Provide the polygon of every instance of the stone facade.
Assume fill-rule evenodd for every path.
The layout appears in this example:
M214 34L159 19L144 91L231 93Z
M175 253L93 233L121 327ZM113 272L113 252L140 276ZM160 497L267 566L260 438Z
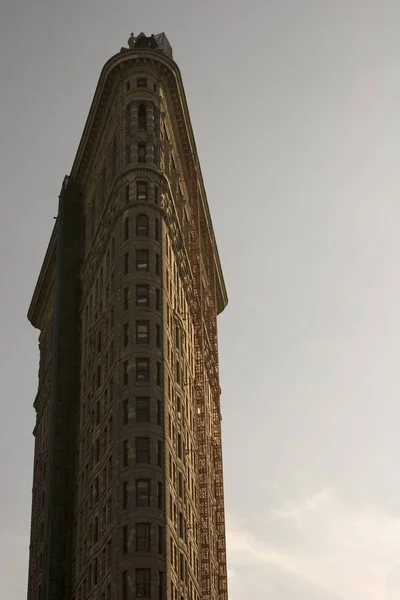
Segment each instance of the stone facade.
M216 247L210 246L213 232L200 172L196 178L200 224L196 234L193 229L193 176L189 169L196 151L179 70L168 54L144 46L123 51L109 60L103 69L70 177L60 203L64 202L66 218L60 211L29 311L30 322L39 329L40 365L36 411L34 472L28 600L100 600L146 598L161 600L227 600L222 478L220 447L219 393L211 381L217 377L216 329L216 315L225 307L227 299ZM205 367L199 388L199 321L194 280L193 236L198 234L202 285L201 362ZM64 225L74 202L79 206L68 226ZM68 437L59 426L60 422L68 425ZM67 262L75 248L76 262ZM75 297L79 303L76 315L73 311ZM80 234L77 218L85 223ZM199 434L200 411L204 432Z

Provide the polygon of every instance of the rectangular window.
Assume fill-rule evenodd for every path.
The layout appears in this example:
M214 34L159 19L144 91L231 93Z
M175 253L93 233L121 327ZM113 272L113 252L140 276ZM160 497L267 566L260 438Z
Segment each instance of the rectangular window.
M128 385L128 361L124 361L123 366L123 385Z
M150 463L150 439L143 437L137 437L135 440L136 462L139 463Z
M141 422L147 422L150 420L149 409L149 403L150 399L147 397L136 397L136 421Z
M157 485L157 495L158 507L161 511L164 507L163 506L163 487L161 482L158 482Z
M124 310L128 310L129 308L129 288L125 288L123 294L124 292L124 297L123 302Z
M162 384L162 366L160 362L157 362L156 365L156 379L157 385L161 386Z
M137 285L136 288L136 306L141 307L148 307L149 305L149 286L147 285Z
M130 254L126 253L124 255L124 274L128 274L129 272L129 255Z
M128 442L129 441L125 440L123 442L123 467L127 467L128 465Z
M159 190L158 186L155 186L154 189L154 202L157 204L159 204Z
M158 526L158 552L161 554L165 553L164 552L164 530L162 526Z
M156 253L155 259L156 259L155 263L155 267L156 275L160 275L160 257L158 253Z
M184 497L183 496L183 477L181 472L178 472L178 493L180 498Z
M158 241L159 241L160 237L160 230L159 219L156 218L155 221L155 240Z
M129 219L127 216L124 220L124 238L126 242L129 238Z
M123 326L123 343L124 347L127 347L129 344L129 324L127 323L126 322Z
M128 482L126 481L125 480L122 484L122 504L124 509L126 509L128 505Z
M139 382L148 382L150 378L150 359L146 358L137 358L136 361L136 381Z
M130 83L129 81L125 83L125 91L129 91L130 89Z
M161 310L161 294L159 289L157 287L156 290L156 310L159 311Z
M159 441L157 443L157 462L158 466L161 466L162 464L162 443L163 442Z
M184 523L183 516L182 512L179 512L179 537L182 539L184 539Z
M156 345L159 349L161 346L161 330L160 325L156 324Z
M124 571L122 574L122 600L128 600L128 571Z
M136 523L136 551L150 551L150 523Z
M138 149L138 162L141 163L146 163L146 144L144 143L138 143L137 147Z
M157 418L157 424L160 425L162 424L162 408L161 401L157 401L157 415L156 420Z
M127 525L123 525L125 526L122 526L122 550L123 554L127 554L128 552L128 529Z
M126 398L123 402L123 424L126 425L128 424L128 401Z
M147 201L148 199L148 183L146 182L142 182L138 181L137 184L137 200L140 201Z
M161 571L159 571L158 591L158 600L163 600L164 594L164 573ZM190 597L193 598L193 596L191 593Z
M150 480L136 480L136 506L149 506L150 502Z
M128 183L125 187L125 204L129 204L130 198L130 187Z
M149 251L147 250L137 250L136 253L136 270L139 271L148 271L149 269Z
M150 598L150 583L151 569L136 569L136 597L143 598Z
M145 78L138 78L137 77L136 82L137 87L147 87L147 79Z
M136 321L136 343L149 343L149 321Z

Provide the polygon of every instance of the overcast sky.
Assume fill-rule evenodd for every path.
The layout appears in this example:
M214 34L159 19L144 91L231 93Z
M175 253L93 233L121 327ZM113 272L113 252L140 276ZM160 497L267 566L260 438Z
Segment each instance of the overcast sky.
M171 0L138 1L126 0L0 0L0 267L1 271L0 426L0 598L26 600L26 590L32 475L34 410L38 368L37 333L25 317L57 211L57 199L64 175L70 171L100 71L105 61L125 44L130 33L166 31L182 72L230 300L219 322L230 600L391 600L400 598L400 168L400 2L396 0Z

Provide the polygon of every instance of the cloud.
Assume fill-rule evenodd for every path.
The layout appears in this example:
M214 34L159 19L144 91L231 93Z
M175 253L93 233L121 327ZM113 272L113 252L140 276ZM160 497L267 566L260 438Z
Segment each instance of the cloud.
M296 593L299 583L313 591L316 599L334 598L357 600L392 600L400 597L400 516L387 513L383 507L355 505L342 500L333 488L327 487L268 510L266 514L258 519L230 523L228 531L228 555L230 567L234 574L233 585L234 600L240 600L242 596L236 598L235 589L247 579L246 570L258 564L260 581L273 578L293 583L292 591L282 592L282 600L298 600ZM280 600L281 596L275 592L274 600Z

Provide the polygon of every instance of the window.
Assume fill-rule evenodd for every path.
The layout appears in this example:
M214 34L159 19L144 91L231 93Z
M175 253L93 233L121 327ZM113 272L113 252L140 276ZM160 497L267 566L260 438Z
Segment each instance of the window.
M150 598L150 579L151 569L136 569L136 597L143 598Z
M155 258L156 258L155 265L155 267L156 275L160 275L160 256L157 252Z
M125 480L122 484L122 504L124 509L126 509L128 505L128 482L126 481Z
M181 472L178 472L178 493L180 498L184 497L183 496L183 477Z
M149 343L149 321L136 321L136 343Z
M147 79L145 78L138 78L137 77L136 82L137 87L147 87Z
M127 323L125 323L123 327L123 343L124 347L127 347L129 344L129 324Z
M149 286L147 285L137 285L136 288L136 306L141 307L148 307L149 305Z
M150 480L136 480L136 506L149 506L150 500Z
M126 186L125 184L125 204L129 204L130 196L130 187L128 183Z
M138 143L137 148L138 146L138 162L141 163L146 163L146 144L144 143Z
M129 255L130 254L126 253L124 255L124 274L128 274L129 270Z
M147 358L137 358L136 361L136 381L141 382L147 382L149 381L150 369L150 360Z
M162 414L162 410L161 401L157 401L157 424L160 425L161 425Z
M130 89L130 83L129 81L125 83L125 91L129 91Z
M165 553L164 552L164 530L162 526L158 526L158 552L161 554Z
M128 571L124 571L122 574L122 600L128 600Z
M136 551L150 551L150 523L136 523Z
M149 417L149 400L151 400L147 397L137 397L136 400L136 421L141 422L147 422L150 420Z
M156 367L156 379L157 385L161 386L162 384L162 370L161 363L159 362L157 362Z
M129 143L126 147L125 160L126 164L129 164L131 161L131 147Z
M136 463L150 463L150 439L148 438L139 437L135 439Z
M124 525L122 528L122 550L123 554L127 554L128 550L128 529L127 525Z
M183 516L182 512L179 512L179 537L182 539L184 539L184 523Z
M161 466L162 464L162 443L161 441L157 441L157 462L158 466Z
M156 324L156 345L159 349L161 346L161 329L159 324Z
M155 186L154 189L154 202L157 204L159 204L159 190L158 186Z
M147 250L137 250L136 253L136 270L141 271L148 271L149 269L149 251Z
M140 104L138 108L138 124L139 130L143 130L142 131L146 130L147 120L147 114L146 107L144 104Z
M125 288L123 293L124 295L123 303L124 309L124 310L128 310L129 308L129 288Z
M123 385L128 385L128 361L124 361L123 366Z
M122 447L123 453L123 467L127 467L128 465L128 442L129 441L125 440L123 442L123 449Z
M147 200L148 198L148 186L147 182L139 182L141 181L137 182L137 199L138 201Z
M159 241L160 237L160 231L159 220L157 217L155 220L155 240L158 241Z
M129 239L129 219L127 216L124 220L124 237L125 241Z
M136 223L136 236L139 236L148 237L148 218L146 215L142 214L137 216Z
M163 510L163 487L161 482L158 482L157 485L157 494L158 508L161 510Z
M128 424L128 401L126 398L123 402L123 424L126 425Z
M157 287L156 290L156 310L159 311L161 310L161 294L159 289Z

